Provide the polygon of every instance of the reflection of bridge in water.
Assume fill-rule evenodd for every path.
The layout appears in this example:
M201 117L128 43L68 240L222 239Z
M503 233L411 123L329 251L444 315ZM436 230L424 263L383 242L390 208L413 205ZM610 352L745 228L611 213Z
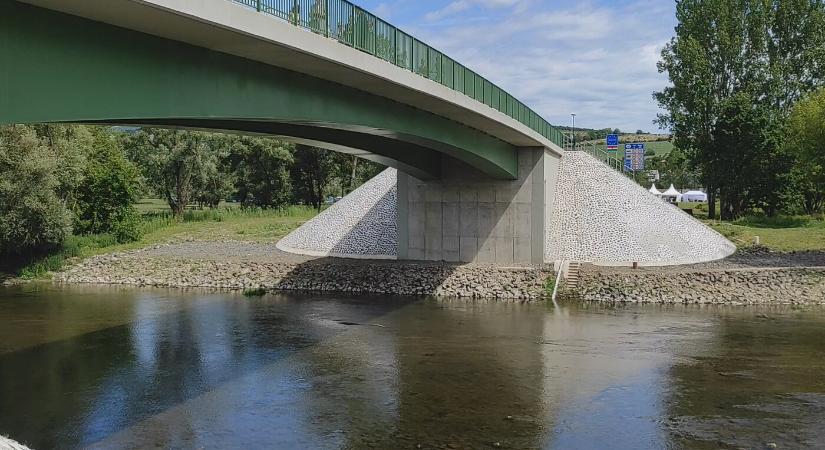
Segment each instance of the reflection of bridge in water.
M551 309L543 304L440 302L277 296L252 299L223 295L112 288L80 288L31 292L18 288L5 293L0 331L0 432L36 448L212 447L229 448L416 448L486 448L499 441L503 448L665 448L679 442L723 442L732 447L755 448L765 441L792 444L821 443L821 379L809 375L821 369L822 313L775 309L767 312L777 320L754 319L755 310L667 307L574 305Z

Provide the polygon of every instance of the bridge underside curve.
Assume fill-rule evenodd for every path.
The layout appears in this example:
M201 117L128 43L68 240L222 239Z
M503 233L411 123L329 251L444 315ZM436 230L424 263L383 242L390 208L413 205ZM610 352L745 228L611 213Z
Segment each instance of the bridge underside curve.
M0 124L53 122L118 123L205 128L287 136L307 142L326 143L328 148L362 153L426 179L438 177L441 159L461 161L493 179L515 179L518 171L517 149L508 143L446 118L364 91L254 61L9 0L0 0L0 99Z
M324 148L334 151L350 154L401 170L422 179L440 179L442 154L430 148L390 138L383 135L353 131L312 124L281 123L268 121L209 119L139 119L137 120L110 120L101 123L113 125L123 125L146 126L166 128L180 128L241 133L247 135L257 135L276 136L282 140ZM93 124L102 122L86 122Z

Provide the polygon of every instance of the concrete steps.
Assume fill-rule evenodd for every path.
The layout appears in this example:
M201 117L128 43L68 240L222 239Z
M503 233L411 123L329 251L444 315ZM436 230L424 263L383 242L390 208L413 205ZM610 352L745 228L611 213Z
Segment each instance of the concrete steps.
M564 285L566 289L571 290L578 289L581 275L582 262L570 261L568 265L567 269L564 274Z

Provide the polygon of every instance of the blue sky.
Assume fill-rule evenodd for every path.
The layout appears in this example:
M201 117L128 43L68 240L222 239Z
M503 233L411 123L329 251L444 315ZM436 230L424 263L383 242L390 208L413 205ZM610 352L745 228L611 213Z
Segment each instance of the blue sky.
M570 113L575 112L577 126L597 128L617 127L625 131L657 131L653 122L659 109L650 94L668 84L666 76L657 72L656 65L662 48L673 34L675 3L664 0L589 1L512 0L354 0L358 4L470 67L517 97L555 124L570 124Z

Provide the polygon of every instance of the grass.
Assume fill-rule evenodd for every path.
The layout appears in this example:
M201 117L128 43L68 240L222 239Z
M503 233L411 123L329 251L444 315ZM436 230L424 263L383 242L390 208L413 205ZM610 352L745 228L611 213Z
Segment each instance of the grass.
M679 207L685 209L692 209L694 216L707 224L741 248L756 246L757 236L759 245L778 252L807 251L825 251L825 218L816 216L793 216L781 215L774 217L769 217L762 215L754 215L746 216L732 222L714 221L708 220L708 208L706 203L680 203Z
M785 252L800 251L825 251L825 222L821 218L805 216L781 216L774 218L768 218L760 216L748 216L733 222L708 221L709 225L740 247L747 247L755 245L758 236L760 245L775 251Z
M169 211L168 203L164 199L148 198L140 200L135 206L140 214L158 213L165 213ZM232 202L221 202L217 209L233 209L240 208L240 204ZM190 210L197 210L195 205L191 205L187 208Z
M50 272L58 271L74 260L100 254L141 248L155 244L177 239L212 240L237 240L261 242L275 242L317 214L314 209L303 206L291 206L283 209L272 210L229 208L210 210L187 210L181 219L174 218L168 212L144 211L140 225L141 237L138 241L122 244L109 235L69 236L62 248L48 255L29 261L16 271L18 277L25 279L46 278Z
M552 294L555 289L557 281L555 275L550 275L545 279L544 286L544 291L545 295L548 299L552 298Z

